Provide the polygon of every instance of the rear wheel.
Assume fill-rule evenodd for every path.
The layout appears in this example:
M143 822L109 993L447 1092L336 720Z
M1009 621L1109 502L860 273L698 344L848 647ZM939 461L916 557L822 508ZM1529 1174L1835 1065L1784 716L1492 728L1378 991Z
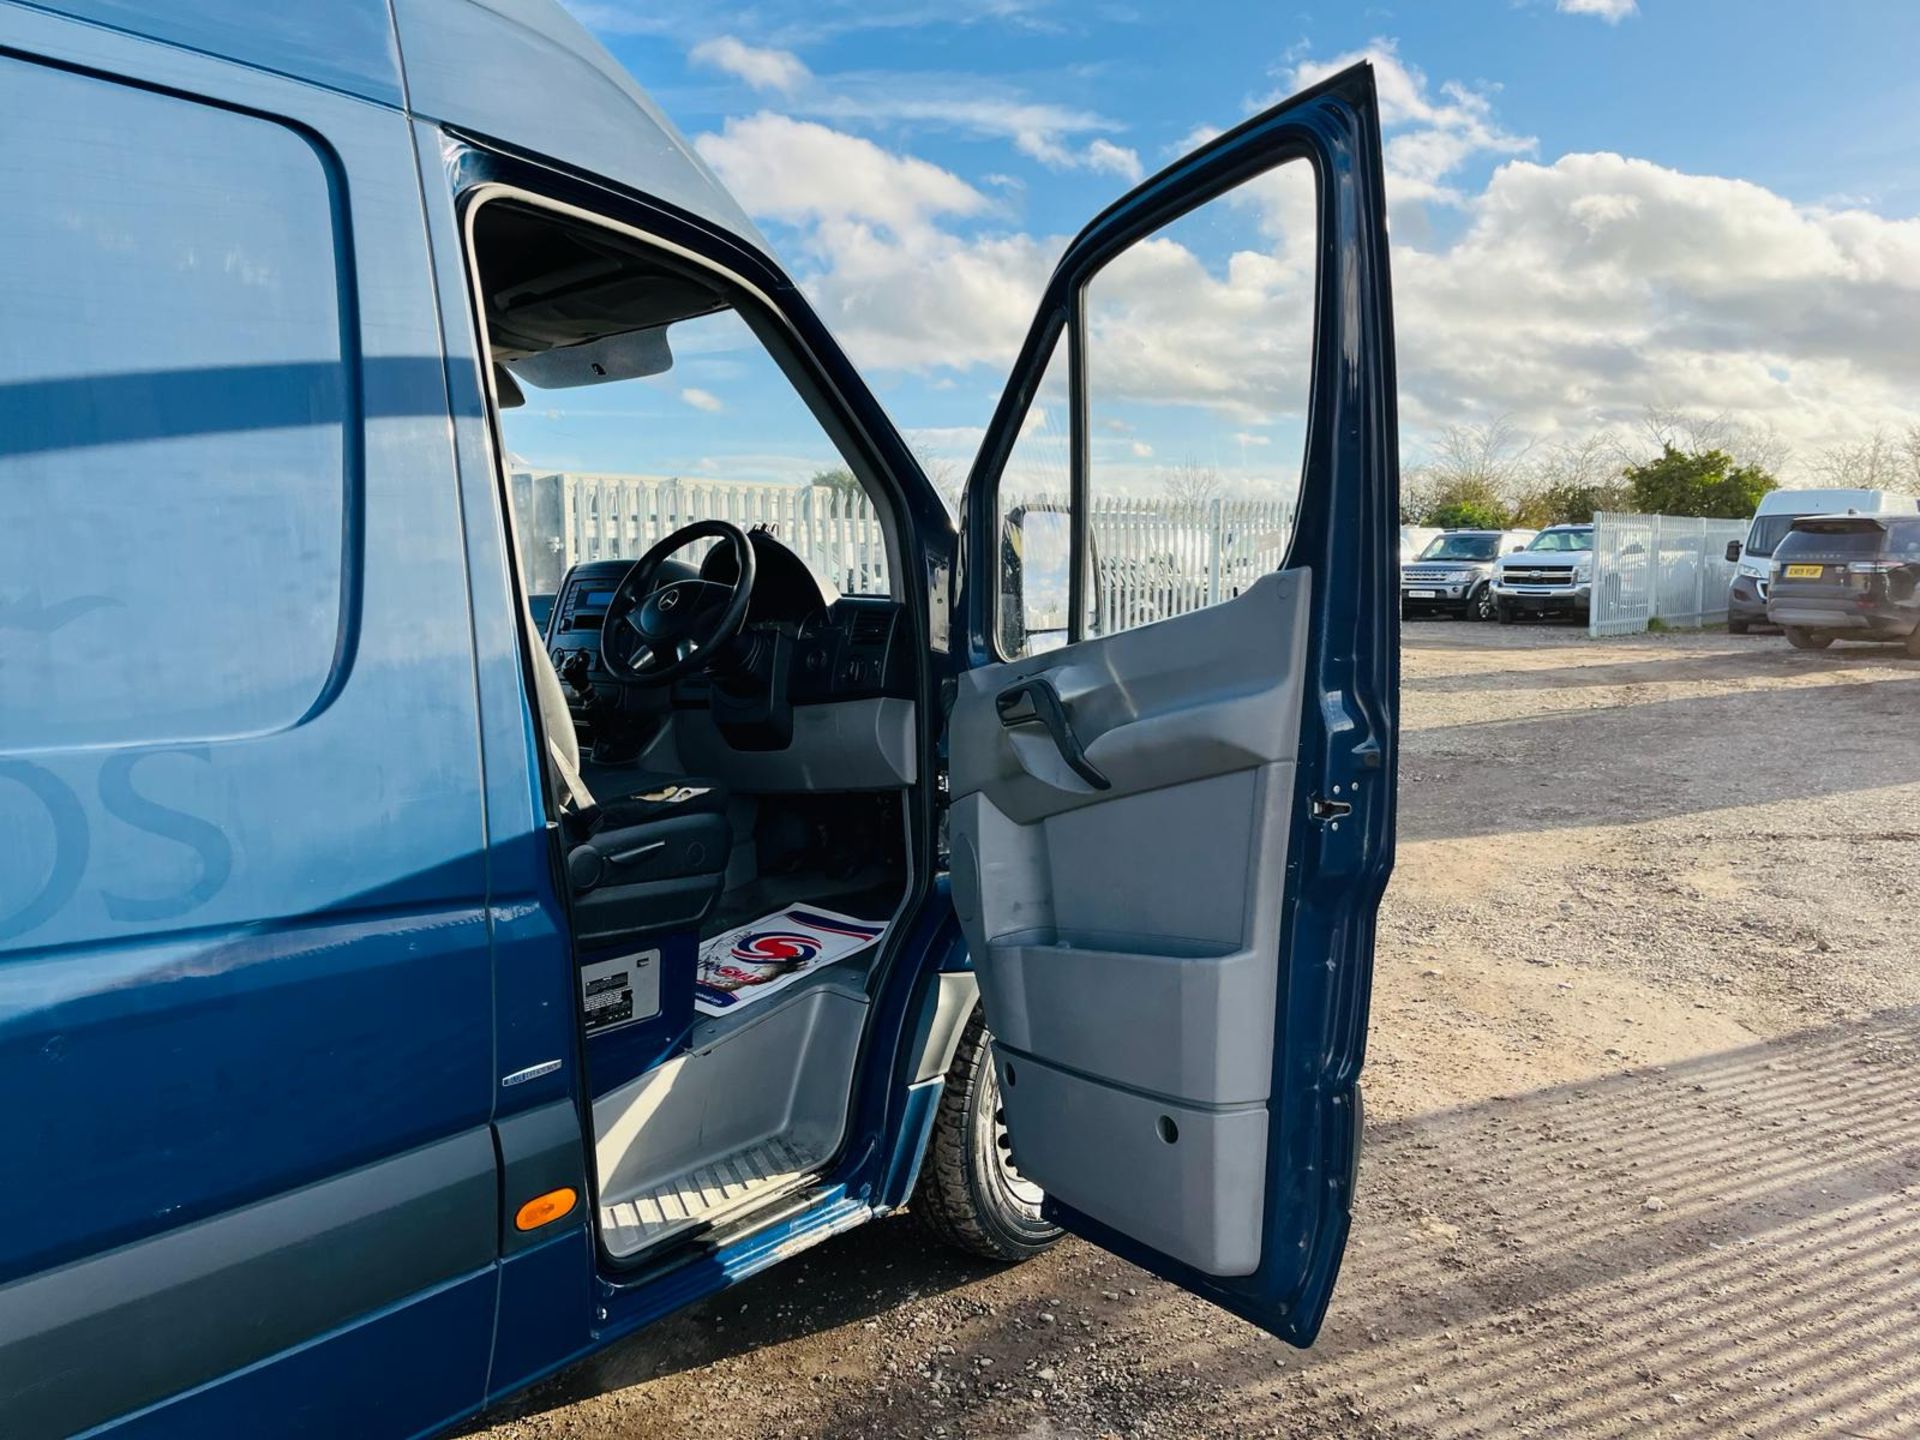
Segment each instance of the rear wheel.
M947 1076L910 1209L935 1237L969 1253L1006 1262L1025 1260L1051 1247L1063 1232L1040 1215L1044 1192L1014 1166L999 1097L999 1087L983 1017L976 1011L963 1035Z
M1832 644L1834 637L1830 634L1809 630L1802 627L1790 626L1785 628L1785 635L1790 645L1797 649L1808 650L1824 649Z
M1744 635L1749 633L1750 622L1743 618L1729 618L1727 629L1730 635Z

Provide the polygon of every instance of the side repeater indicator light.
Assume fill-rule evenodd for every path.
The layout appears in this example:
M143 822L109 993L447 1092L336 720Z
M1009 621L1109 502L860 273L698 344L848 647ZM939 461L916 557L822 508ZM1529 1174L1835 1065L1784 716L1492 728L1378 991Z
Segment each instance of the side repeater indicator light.
M571 1213L577 1202L577 1192L569 1187L561 1187L533 1198L521 1206L515 1216L515 1228L523 1232L539 1228Z

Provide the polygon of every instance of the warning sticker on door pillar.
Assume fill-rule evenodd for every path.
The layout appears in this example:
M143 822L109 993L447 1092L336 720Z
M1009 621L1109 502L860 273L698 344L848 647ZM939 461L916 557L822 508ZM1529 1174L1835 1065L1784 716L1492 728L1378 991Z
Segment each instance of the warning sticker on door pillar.
M614 959L602 960L580 966L579 971L584 1028L589 1034L655 1015L659 1012L659 949L650 949Z

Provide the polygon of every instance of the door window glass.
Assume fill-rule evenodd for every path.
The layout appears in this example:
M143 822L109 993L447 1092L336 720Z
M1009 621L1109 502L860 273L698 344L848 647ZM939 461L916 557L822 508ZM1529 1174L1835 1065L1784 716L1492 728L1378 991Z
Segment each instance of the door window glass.
M1063 336L1057 341L1002 474L999 489L999 613L1001 653L1010 658L1051 649L1067 643L1071 557L1069 398L1067 382L1067 347Z
M1087 588L1086 635L1113 633L1230 599L1279 566L1286 553L1299 491L1312 372L1317 243L1316 188L1312 167L1303 161L1283 164L1196 208L1130 246L1091 278L1084 289L1089 530L1094 581Z
M295 724L325 690L341 635L347 484L344 432L356 397L343 357L336 207L328 161L299 133L270 121L64 71L0 58L0 257L0 684L0 750L226 737Z

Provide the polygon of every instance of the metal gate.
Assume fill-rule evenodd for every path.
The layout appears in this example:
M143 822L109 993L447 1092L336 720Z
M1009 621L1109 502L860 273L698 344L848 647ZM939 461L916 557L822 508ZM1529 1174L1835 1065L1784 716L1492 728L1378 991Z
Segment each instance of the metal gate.
M1749 521L1604 512L1595 514L1594 559L1589 628L1593 636L1641 633L1654 618L1679 626L1698 626L1724 620L1734 566L1724 558L1727 541L1744 539Z

